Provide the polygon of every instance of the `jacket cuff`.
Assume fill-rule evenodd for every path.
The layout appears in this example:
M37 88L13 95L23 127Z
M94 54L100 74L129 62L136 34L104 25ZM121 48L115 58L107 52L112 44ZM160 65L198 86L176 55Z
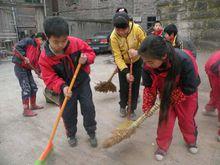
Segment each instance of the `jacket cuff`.
M126 74L125 75L130 72L128 68L126 68L122 70L122 73Z

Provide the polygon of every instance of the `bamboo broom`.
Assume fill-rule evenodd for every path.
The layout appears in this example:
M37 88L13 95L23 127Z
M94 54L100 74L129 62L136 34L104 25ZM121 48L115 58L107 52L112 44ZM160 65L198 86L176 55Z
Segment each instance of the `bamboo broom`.
M106 81L101 82L103 81L101 81L98 83L97 84L95 87L95 91L106 93L109 92L116 92L116 86L111 82L113 77L114 77L114 76L118 71L118 70L116 67L114 71L108 80Z
M112 136L107 139L103 142L103 148L108 148L113 146L114 145L119 143L125 139L131 138L130 137L131 135L135 133L136 129L145 121L145 119L153 115L155 111L159 109L159 105L158 103L154 103L156 104L146 113L145 113L141 116L129 126L127 128L119 129L115 129L117 130L113 131Z

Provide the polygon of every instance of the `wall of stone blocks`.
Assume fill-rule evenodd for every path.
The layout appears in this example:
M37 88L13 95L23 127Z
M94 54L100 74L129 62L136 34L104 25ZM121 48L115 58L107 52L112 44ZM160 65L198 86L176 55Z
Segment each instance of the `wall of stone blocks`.
M205 49L209 48L212 49L219 48L220 42L220 0L163 0L157 0L157 12L163 23L167 24L172 22L176 24L179 30L179 34L182 38L191 39L198 46Z

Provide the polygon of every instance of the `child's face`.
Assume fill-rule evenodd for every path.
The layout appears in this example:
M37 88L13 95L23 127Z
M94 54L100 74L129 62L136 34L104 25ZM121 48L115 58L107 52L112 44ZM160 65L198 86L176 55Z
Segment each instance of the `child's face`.
M165 57L162 59L161 60L152 58L148 58L142 57L143 60L146 65L151 68L155 69L160 67L164 61Z
M53 50L54 51L58 53L60 52L66 47L68 39L67 40L67 36L55 37L57 36L51 36L49 39L49 43L51 47Z
M116 33L122 37L127 37L128 34L130 30L130 28L128 27L124 29L122 28L115 28Z
M41 38L35 38L35 39L37 42L38 43L41 45L43 44L43 39Z
M153 28L155 32L156 31L160 31L162 28L162 27L160 23L156 23Z
M168 33L165 33L165 39L168 41L172 42L174 38L174 34L173 32L170 36Z

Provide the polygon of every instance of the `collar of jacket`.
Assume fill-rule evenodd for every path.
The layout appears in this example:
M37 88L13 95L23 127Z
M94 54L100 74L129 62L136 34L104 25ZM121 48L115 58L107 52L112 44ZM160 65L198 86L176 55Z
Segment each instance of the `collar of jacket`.
M56 54L55 54L50 50L49 45L49 41L46 41L44 48L45 48L46 56L51 57L56 56ZM70 42L68 39L66 47L64 48L64 52L65 54L70 44Z

